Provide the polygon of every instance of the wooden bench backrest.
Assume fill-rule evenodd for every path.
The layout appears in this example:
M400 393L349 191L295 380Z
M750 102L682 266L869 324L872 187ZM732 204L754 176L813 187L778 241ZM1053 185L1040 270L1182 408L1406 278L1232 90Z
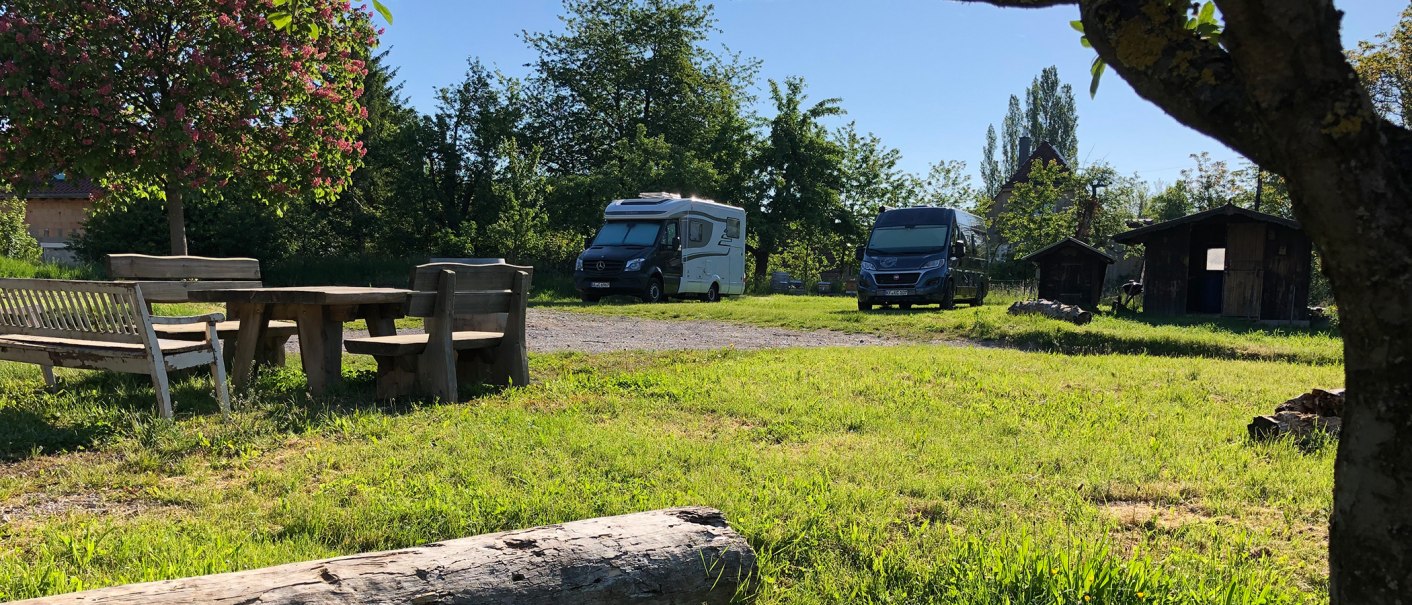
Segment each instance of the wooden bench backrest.
M430 317L435 313L437 292L442 272L449 270L455 274L454 302L452 315L457 317L504 314L523 308L528 296L533 267L509 265L504 263L476 265L449 263L431 263L414 268L410 288L416 292L409 298L407 316Z
M135 283L6 278L0 280L0 333L124 343L148 343L150 322L141 288Z
M190 300L189 293L195 290L256 287L262 286L259 261L252 258L217 258L193 256L155 256L136 254L111 254L106 258L111 279L139 281L147 302L186 302Z

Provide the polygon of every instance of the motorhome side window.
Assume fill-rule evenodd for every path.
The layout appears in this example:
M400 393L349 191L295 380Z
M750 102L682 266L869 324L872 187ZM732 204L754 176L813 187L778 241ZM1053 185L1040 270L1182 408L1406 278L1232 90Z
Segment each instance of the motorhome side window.
M698 247L706 245L710 238L711 232L711 225L706 221L699 219L690 219L688 226L688 237L689 247Z
M733 218L728 218L726 224L724 238L735 239L740 237L740 228L741 224L739 219Z

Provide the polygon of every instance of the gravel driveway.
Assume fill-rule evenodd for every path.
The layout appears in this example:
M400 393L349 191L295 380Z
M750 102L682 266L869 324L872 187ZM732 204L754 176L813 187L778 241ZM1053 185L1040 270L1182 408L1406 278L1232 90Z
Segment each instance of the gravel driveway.
M700 320L656 320L531 308L527 316L528 347L531 352L577 351L587 353L634 350L692 350L728 348L751 349L794 347L865 346L903 344L910 341L880 336L824 330L806 331L755 326L727 322ZM344 338L354 338L368 335L365 330L346 330ZM291 352L297 351L297 338L291 338L286 347Z

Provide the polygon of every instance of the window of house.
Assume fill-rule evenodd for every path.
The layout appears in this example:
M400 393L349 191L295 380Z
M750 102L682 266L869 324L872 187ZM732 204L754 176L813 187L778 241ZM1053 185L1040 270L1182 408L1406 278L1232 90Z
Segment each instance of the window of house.
M734 239L740 237L740 230L741 224L739 219L731 218L726 220L726 229L725 227L724 237Z
M1224 271L1226 266L1225 260L1226 248L1213 248L1207 250L1205 267L1207 271Z

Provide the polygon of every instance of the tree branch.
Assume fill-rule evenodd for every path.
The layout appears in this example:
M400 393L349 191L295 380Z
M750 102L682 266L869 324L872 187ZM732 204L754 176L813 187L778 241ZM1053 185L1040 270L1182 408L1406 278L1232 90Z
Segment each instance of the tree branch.
M1273 159L1259 113L1247 95L1247 87L1229 54L1220 47L1200 38L1185 27L1187 16L1183 6L1174 6L1167 0L1085 0L1081 5L1081 13L1088 39L1100 56L1130 84L1138 94L1162 108L1182 123L1219 140L1262 165L1269 165Z

